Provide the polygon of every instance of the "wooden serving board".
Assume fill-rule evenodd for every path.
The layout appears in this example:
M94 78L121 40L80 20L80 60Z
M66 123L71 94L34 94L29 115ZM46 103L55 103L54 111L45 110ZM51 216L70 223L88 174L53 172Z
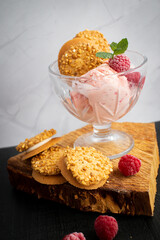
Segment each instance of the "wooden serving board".
M52 200L83 211L94 211L102 213L110 212L114 213L132 215L146 215L150 216L154 214L154 204L156 192L156 181L159 165L159 155L156 135L155 126L153 123L146 124L138 123L113 123L112 128L124 131L132 135L136 144L129 154L131 154L141 159L142 163L141 169L136 175L128 177L123 176L118 169L118 163L119 159L112 160L113 162L113 171L105 185L99 189L93 190L87 190L79 189L67 183L60 185L44 185L37 182L32 178L32 172L29 159L24 161L21 160L23 153L10 158L8 161L8 169L10 182L15 188L37 196L41 198ZM65 146L72 146L77 137L92 130L92 126L88 125L82 128L64 135L61 141L56 145Z

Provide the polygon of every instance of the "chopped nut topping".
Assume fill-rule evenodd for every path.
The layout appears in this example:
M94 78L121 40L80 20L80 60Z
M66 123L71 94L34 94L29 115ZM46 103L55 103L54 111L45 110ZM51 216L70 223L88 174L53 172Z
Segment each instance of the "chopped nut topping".
M85 30L81 32L80 32L75 36L78 38L85 38L91 41L93 42L91 43L95 44L93 45L99 48L99 51L111 52L110 51L109 45L107 41L104 37L103 34L98 31L94 30Z
M98 52L98 49L91 45L88 45L88 43L78 43L76 48L74 45L74 49L75 51L71 54L73 55L69 55L69 50L64 53L61 58L59 66L59 71L60 69L61 74L67 75L80 76L84 74L89 70L94 68L98 66L103 63L103 60L102 59L95 56L95 53ZM87 55L87 59L86 57Z
M96 57L96 52L102 51L109 52L110 52L110 48L108 43L106 39L104 38L103 34L98 31L91 30L86 30L79 33L74 37L77 38L81 38L83 42L79 42L74 45L69 46L69 49L66 50L59 61L59 69L61 74L73 76L80 76L84 74L90 70L97 67L98 66L103 63L104 59L103 61L101 58Z
M62 156L63 157L65 154L65 148L59 147L51 147L44 151L32 158L31 162L32 168L36 171L37 171L42 174L47 175L56 175L60 174L60 170L58 166L58 162Z
M105 157L101 152L96 150L95 148L89 147L77 147L74 149L68 149L67 151L66 158L66 162L67 170L71 171L73 176L79 183L87 186L98 183L102 180L108 179L109 175L112 170L112 164L109 158Z
M42 142L42 141L51 137L55 134L56 134L56 130L52 129L48 130L45 130L41 133L29 139L26 138L24 142L22 142L16 147L17 151L21 152L25 151L36 144Z

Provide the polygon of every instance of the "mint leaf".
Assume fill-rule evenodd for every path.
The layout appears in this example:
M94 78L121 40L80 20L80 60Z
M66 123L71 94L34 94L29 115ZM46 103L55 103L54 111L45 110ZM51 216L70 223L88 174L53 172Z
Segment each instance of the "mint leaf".
M125 52L122 48L118 48L114 51L114 55L124 54L123 53Z
M117 45L117 47L114 51L114 54L117 55L124 53L127 49L128 47L128 42L127 38L122 39Z
M112 58L113 54L112 53L102 52L97 52L96 54L96 58L97 57L105 59L108 58Z
M114 51L117 49L117 43L113 42L110 44L111 49Z
M124 53L127 49L128 47L128 42L127 38L125 38L121 40L117 45L117 49L121 49L122 52L122 49Z

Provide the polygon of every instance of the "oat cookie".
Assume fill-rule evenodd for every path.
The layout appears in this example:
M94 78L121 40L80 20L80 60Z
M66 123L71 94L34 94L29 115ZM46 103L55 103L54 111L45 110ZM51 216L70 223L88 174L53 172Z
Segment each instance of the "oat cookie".
M58 146L56 147L51 147L45 150L31 159L31 163L32 169L33 169L41 174L46 175L57 175L61 172L58 166L59 159L64 156L65 152L65 148L63 148Z
M95 189L104 185L104 184L108 178L110 173L112 170L112 164L109 158L105 157L102 153L91 147L76 147L78 148L68 150L65 158L61 159L59 162L59 167L61 170L62 175L66 178L68 182L77 187L85 189Z
M86 39L82 38L74 38L63 45L58 58L59 66L60 73L64 75L75 76L80 76L84 74L90 70L98 66L103 63L102 59L95 56L96 52L98 52L98 48L95 47L92 43L92 42ZM67 49L66 47L67 44Z
M81 76L90 70L97 67L98 66L104 62L104 60L100 58L96 57L96 52L103 51L110 52L110 50L109 45L107 41L104 37L103 34L97 31L91 30L93 31L87 30L86 30L79 33L72 39L65 43L62 47L59 52L58 59L58 63L59 69L61 74L66 75L73 76L77 76L77 77Z
M66 180L61 174L57 175L43 175L34 170L32 172L32 177L38 182L42 184L51 185L59 185L64 183L67 182Z
M82 31L77 34L76 34L75 38L84 38L90 40L94 45L95 46L101 51L108 52L110 52L110 47L108 42L102 33L96 30L91 30L85 29L87 30Z
M31 159L31 165L33 170L32 173L32 177L37 181L43 184L61 184L65 182L67 182L61 174L61 172L58 166L58 161L59 163L60 158L63 158L65 154L65 148L63 148L58 146L56 147L51 147L42 152Z
M56 130L52 129L48 130L45 130L41 133L35 136L30 138L31 139L26 138L24 142L22 142L16 147L17 151L22 152L28 150L32 147L36 145L37 144L38 144L43 141L50 138L51 137L56 134Z
M27 152L26 151L22 157L22 160L25 160L30 158L38 154L52 146L53 146L57 143L63 138L59 137L56 137L58 138L52 138L46 143L44 143L39 147L31 151Z

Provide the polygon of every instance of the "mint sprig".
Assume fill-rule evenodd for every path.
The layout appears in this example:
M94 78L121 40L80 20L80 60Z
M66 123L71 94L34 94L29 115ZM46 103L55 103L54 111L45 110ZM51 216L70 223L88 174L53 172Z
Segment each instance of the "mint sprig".
M112 48L113 53L103 52L98 52L96 53L96 57L102 58L104 59L108 58L112 58L115 56L113 55L118 55L123 53L127 50L128 46L128 42L127 38L122 39L119 43L112 42L110 45L111 50Z

